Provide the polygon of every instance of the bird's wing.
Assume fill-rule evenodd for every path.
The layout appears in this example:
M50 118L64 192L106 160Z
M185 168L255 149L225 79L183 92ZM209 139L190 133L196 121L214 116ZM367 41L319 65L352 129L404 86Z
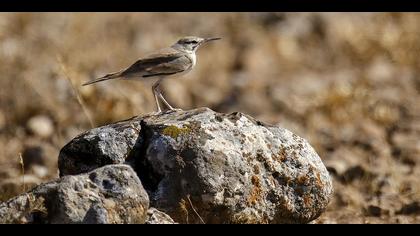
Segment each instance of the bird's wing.
M148 77L164 75L170 75L180 73L185 71L191 68L192 64L190 59L184 55L181 56L171 61L158 64L158 65L147 68L146 71L147 73L142 76L144 77Z
M178 73L188 69L189 64L188 58L185 58L183 53L180 52L171 48L167 48L161 50L137 61L132 65L122 72L122 77L127 77L140 75L144 77L149 77L161 75L168 75Z

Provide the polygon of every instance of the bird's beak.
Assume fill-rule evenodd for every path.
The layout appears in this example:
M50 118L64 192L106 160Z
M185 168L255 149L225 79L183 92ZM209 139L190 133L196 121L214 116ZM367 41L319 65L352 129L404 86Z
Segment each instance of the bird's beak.
M215 38L208 38L204 39L203 43L209 42L210 41L219 40L222 38L217 37Z

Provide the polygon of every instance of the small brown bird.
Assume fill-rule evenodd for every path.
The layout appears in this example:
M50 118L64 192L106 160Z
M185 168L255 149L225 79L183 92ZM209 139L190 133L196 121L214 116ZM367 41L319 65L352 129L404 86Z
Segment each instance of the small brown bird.
M156 103L158 112L162 112L159 102L159 97L165 105L171 110L175 110L166 100L161 93L159 86L162 80L170 76L182 75L192 70L196 63L196 50L202 45L207 42L221 39L219 38L204 38L189 36L180 39L170 47L162 49L145 57L138 60L133 64L127 68L117 72L108 74L100 78L84 83L83 86L111 79L122 79L126 80L137 79L155 78L158 80L153 84L152 89Z

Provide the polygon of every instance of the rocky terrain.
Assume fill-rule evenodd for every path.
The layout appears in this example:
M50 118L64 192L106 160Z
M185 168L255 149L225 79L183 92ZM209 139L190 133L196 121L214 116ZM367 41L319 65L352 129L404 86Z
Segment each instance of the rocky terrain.
M219 41L199 49L197 67L182 79L167 80L163 83L162 91L171 104L186 110L207 106L214 111L228 114L237 111L286 129L308 141L321 158L330 174L334 191L331 201L324 213L314 223L420 223L420 142L420 72L418 52L420 48L420 15L416 13L88 13L0 13L0 20L0 137L0 201L4 202L36 186L59 178L58 155L63 146L85 131L142 114L148 114L156 109L149 84L131 81L114 81L89 87L79 87L84 82L127 66L138 58L156 49L170 45L181 36L192 35L223 38ZM98 146L96 150L106 156L105 146ZM122 156L112 156L108 161L119 161ZM155 218L166 217L156 213Z
M62 148L59 158L60 179L36 187L32 190L0 205L0 222L55 223L132 223L159 222L158 214L167 214L166 218L162 215L160 220L170 223L307 223L317 218L326 208L331 199L333 190L331 178L321 160L313 148L303 139L285 129L264 123L241 113L224 114L215 112L207 108L185 111L174 111L134 118L90 130L78 136ZM148 214L149 205L154 208Z

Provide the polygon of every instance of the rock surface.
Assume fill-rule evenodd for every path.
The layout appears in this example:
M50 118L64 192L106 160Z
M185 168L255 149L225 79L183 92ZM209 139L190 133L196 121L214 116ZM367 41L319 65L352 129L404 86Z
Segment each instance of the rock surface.
M0 204L0 223L113 223L144 223L146 219L146 215L149 205L149 198L134 170L129 165L108 165L88 173L75 176L66 176L55 181L42 184L30 191L6 202Z
M78 136L61 150L59 158L60 176L84 173L104 165L122 163L130 164L136 171L149 195L151 205L171 216L175 221L183 223L306 223L316 218L324 211L330 200L332 193L332 183L327 171L316 152L306 141L287 130L263 123L241 113L221 114L205 108L186 111L169 112L131 119L91 130Z
M128 120L90 130L80 135L64 146L60 152L58 163L60 172L60 176L84 173L105 165L112 164L123 164L136 143L141 145L141 140L137 140L140 132L140 122L133 122L133 120Z
M176 224L172 218L168 215L152 207L153 208L149 208L147 212L147 218L145 224Z

